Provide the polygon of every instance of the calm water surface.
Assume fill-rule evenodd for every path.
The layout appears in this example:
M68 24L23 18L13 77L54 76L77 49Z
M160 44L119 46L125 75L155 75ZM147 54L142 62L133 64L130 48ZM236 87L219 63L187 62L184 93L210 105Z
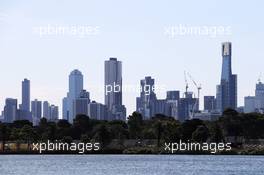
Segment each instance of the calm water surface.
M29 174L40 175L48 175L52 174L63 175L78 175L82 174L101 175L133 175L142 174L161 175L165 174L200 175L264 175L264 156L215 156L211 155L207 156L203 155L144 155L0 155L0 175L18 174L25 175Z

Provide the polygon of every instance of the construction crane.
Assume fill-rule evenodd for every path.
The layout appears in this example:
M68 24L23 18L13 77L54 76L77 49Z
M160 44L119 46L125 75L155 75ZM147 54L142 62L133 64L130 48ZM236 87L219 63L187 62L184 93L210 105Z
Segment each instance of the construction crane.
M186 71L184 71L185 87L185 98L187 98L188 88L188 83L186 73Z
M198 97L195 102L193 106L192 105L191 118L193 118L195 111L196 110L200 111L199 110L199 103L200 95L200 91L202 88L201 89L201 84L198 85L194 80L190 74L188 72L188 75L191 80L196 87L198 92Z
M191 80L196 87L198 92L198 102L200 98L200 92L202 88L200 83L199 86L194 80L190 74L188 72L188 75Z

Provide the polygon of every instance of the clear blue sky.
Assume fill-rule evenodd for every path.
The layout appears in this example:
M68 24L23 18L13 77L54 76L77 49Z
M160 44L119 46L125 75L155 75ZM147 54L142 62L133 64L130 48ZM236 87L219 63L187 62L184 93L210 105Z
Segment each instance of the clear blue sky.
M164 0L160 1L142 0L125 1L121 0L59 1L54 0L32 1L6 0L0 2L0 106L2 110L5 98L10 97L18 98L21 103L21 82L24 77L31 79L31 98L37 98L41 100L47 100L61 107L61 101L68 89L68 74L75 68L81 70L84 75L84 87L90 91L92 99L100 102L104 101L102 91L92 90L92 86L103 86L104 78L104 61L110 57L116 57L123 62L123 84L139 84L140 79L147 75L151 75L156 79L156 83L166 85L168 90L178 89L184 91L184 69L192 74L196 81L202 84L201 95L215 95L215 86L220 82L221 61L221 42L228 41L233 42L233 59L232 63L233 73L238 73L238 93L239 105L243 105L243 96L254 95L254 87L260 73L263 72L264 58L263 45L264 35L263 10L264 4L262 0L238 1L223 0L219 1L211 0L190 1ZM99 35L82 38L71 36L55 36L41 37L31 30L39 26L47 26L48 24L61 26L78 25L99 26ZM213 38L209 36L182 36L170 38L164 34L164 27L169 26L178 26L179 24L191 26L230 26L232 34ZM130 114L135 108L135 99L138 93L123 93L123 100ZM166 93L158 93L158 98L164 98ZM192 85L189 89L196 90Z

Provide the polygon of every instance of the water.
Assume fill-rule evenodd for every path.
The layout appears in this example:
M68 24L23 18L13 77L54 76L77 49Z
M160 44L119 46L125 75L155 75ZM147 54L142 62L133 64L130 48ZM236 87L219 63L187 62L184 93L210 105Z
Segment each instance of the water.
M59 175L78 175L82 174L101 175L135 175L142 174L161 175L165 174L182 175L255 175L264 175L264 156L224 156L202 155L0 155L0 175L16 174L27 175L25 174L44 175L56 174Z

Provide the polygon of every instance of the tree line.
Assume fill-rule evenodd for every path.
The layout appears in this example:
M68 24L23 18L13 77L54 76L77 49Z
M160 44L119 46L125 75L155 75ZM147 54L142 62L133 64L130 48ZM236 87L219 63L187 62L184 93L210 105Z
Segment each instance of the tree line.
M0 123L0 143L4 145L8 142L12 142L16 144L18 150L21 143L27 144L29 150L32 143L50 140L51 141L59 140L63 142L81 141L86 142L95 141L100 142L103 148L107 147L113 140L117 140L122 146L122 142L126 140L155 140L157 147L161 146L164 142L178 142L181 140L186 142L190 141L199 142L226 142L229 137L232 137L234 144L242 144L240 140L260 139L264 138L264 115L257 113L248 113L250 114L239 113L232 109L227 109L219 119L215 121L204 121L197 119L187 120L181 123L173 118L160 114L158 114L148 120L143 120L142 115L136 112L129 116L127 122L119 120L110 121L94 120L85 115L77 115L72 124L71 124L66 120L59 120L56 122L49 122L46 118L42 118L38 126L33 126L31 122L24 120L15 121L12 123ZM5 146L2 146L0 151L5 152Z

